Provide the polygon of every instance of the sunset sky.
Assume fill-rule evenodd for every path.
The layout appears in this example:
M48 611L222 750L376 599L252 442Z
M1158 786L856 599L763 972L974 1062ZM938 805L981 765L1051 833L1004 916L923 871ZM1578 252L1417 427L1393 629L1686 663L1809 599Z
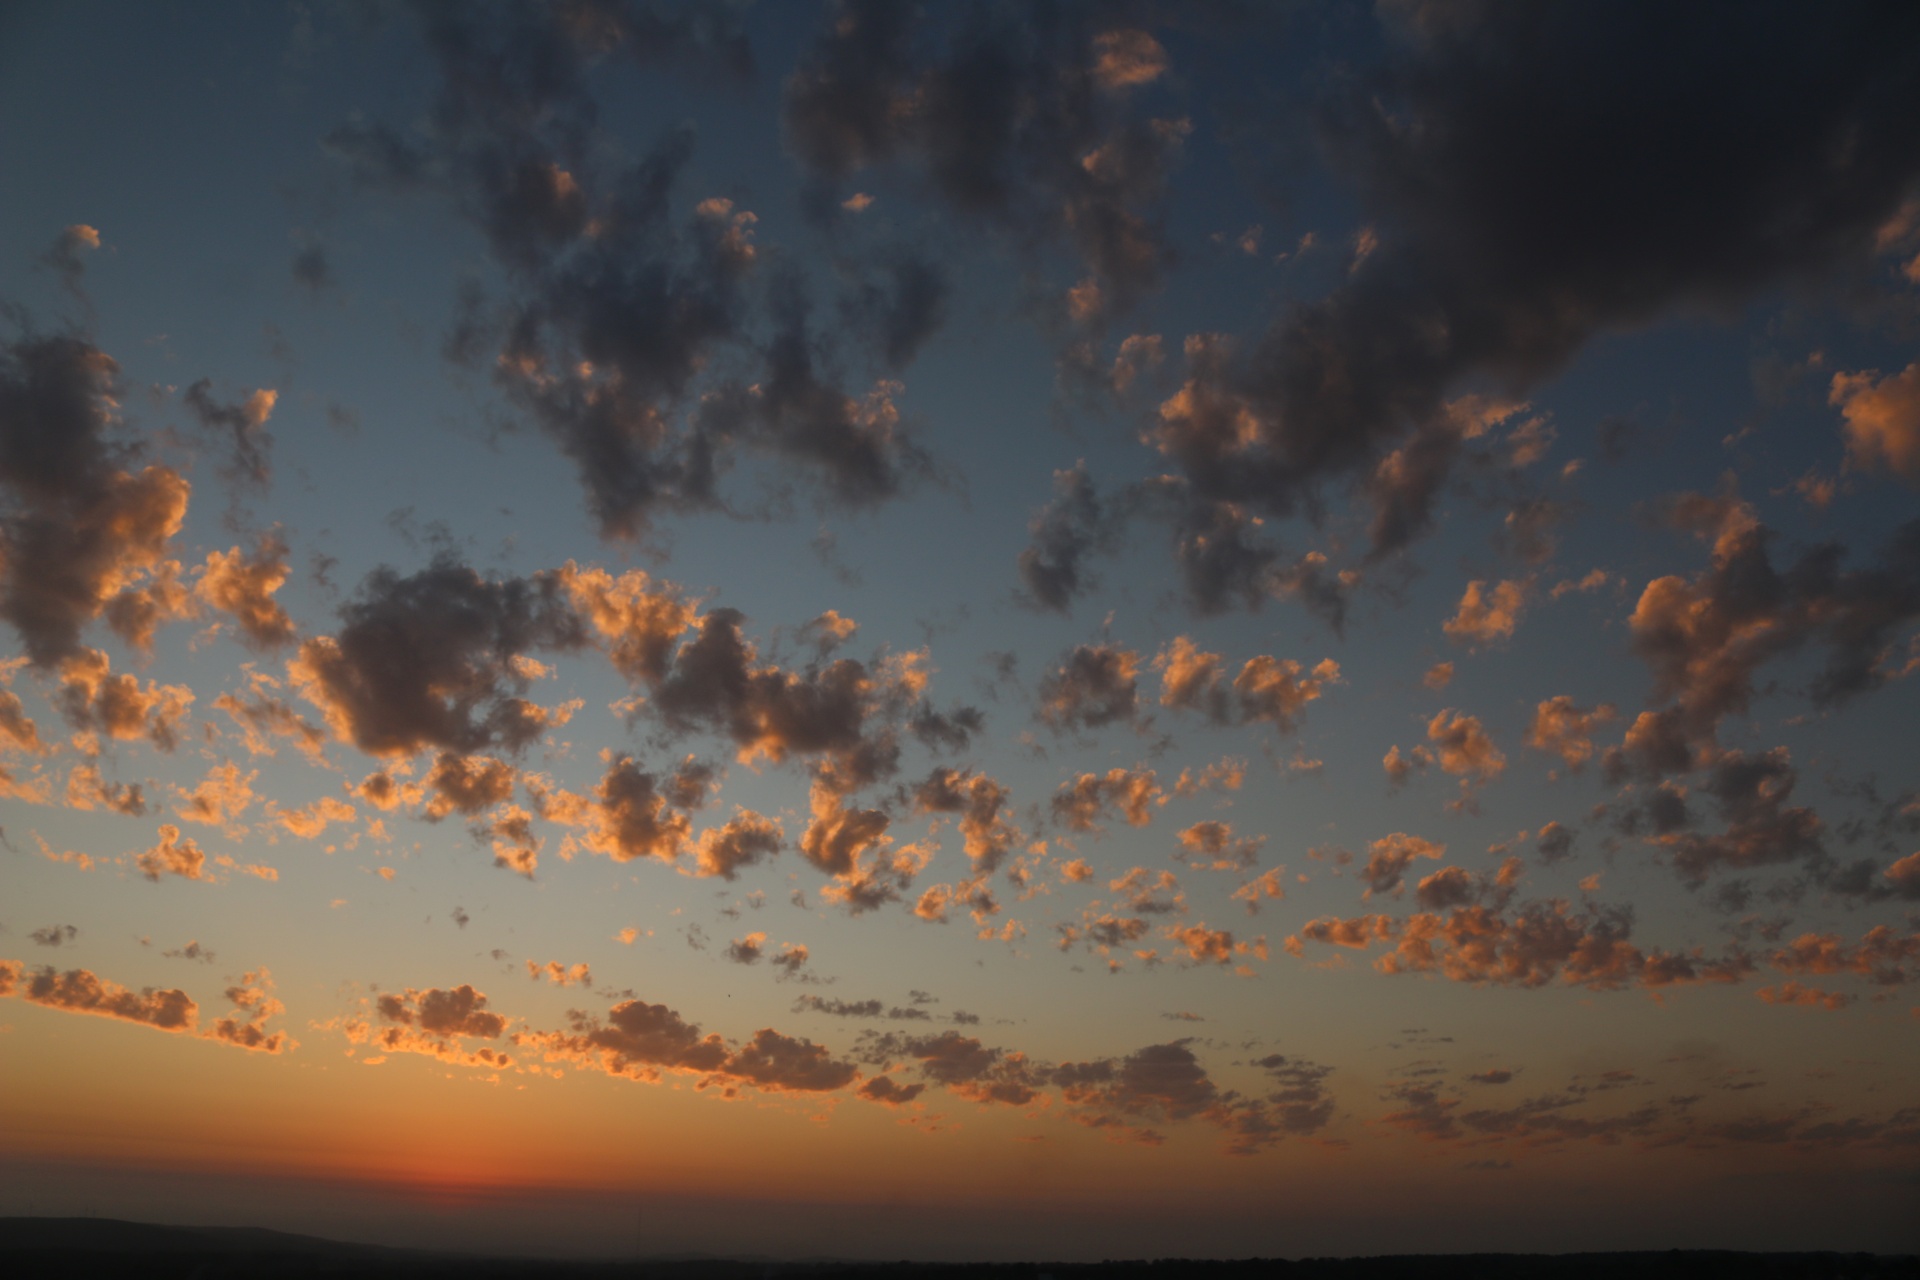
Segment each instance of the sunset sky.
M1920 1249L1920 8L1909 4L769 4L588 0L525 7L296 0L275 4L6 4L0 26L0 1213L90 1213L477 1249L1000 1259L1698 1247Z

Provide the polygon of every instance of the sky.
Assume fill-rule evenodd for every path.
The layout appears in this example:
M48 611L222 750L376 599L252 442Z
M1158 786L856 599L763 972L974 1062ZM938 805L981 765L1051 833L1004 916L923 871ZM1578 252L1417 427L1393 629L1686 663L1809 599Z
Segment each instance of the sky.
M1920 1249L1920 9L1901 4L1061 3L71 4L3 8L0 18L0 1210L255 1225L391 1243L586 1256L681 1252L983 1259L1659 1248Z

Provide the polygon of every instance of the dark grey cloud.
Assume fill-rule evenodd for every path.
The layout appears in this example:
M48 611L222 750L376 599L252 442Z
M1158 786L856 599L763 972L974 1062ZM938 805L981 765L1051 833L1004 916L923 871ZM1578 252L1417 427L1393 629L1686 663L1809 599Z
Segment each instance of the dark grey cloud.
M116 438L118 364L88 340L71 334L43 336L28 333L0 344L0 615L16 629L33 664L46 669L80 653L82 630L128 590L113 592L115 584L156 568L186 513L190 486L176 471L158 464L141 467L138 449Z
M427 746L465 754L496 746L515 751L535 740L550 722L546 712L520 695L528 684L512 659L535 652L576 650L589 643L585 624L574 612L556 575L542 573L529 578L489 579L444 554L423 570L403 576L384 566L367 576L353 599L341 607L339 631L304 642L291 666L304 694L324 711L337 736L371 753L409 755Z
M608 162L591 72L617 59L736 77L752 69L738 14L723 6L592 3L545 7L422 6L418 13L439 80L426 131L405 138L383 124L355 121L333 131L325 146L365 182L394 187L428 187L450 196L484 235L507 280L500 299L471 288L446 344L451 357L489 370L496 387L575 463L594 520L609 539L643 538L662 514L725 507L718 481L743 448L802 463L827 501L858 506L887 500L929 472L928 461L903 431L884 383L863 396L844 393L827 370L825 352L839 335L815 332L805 290L786 272L757 288L753 213L719 196L687 201L678 188L693 151L690 130L670 131L630 165ZM945 295L935 272L903 263L892 287L870 302L883 364L903 364L937 321Z
M1204 500L1235 502L1262 516L1292 516L1330 484L1349 484L1374 504L1373 552L1386 555L1421 534L1466 436L1443 412L1446 397L1474 378L1520 390L1556 372L1593 337L1680 310L1725 307L1768 287L1867 262L1876 231L1920 179L1920 14L1898 4L1848 6L1811 22L1797 5L1576 3L1540 11L1499 6L1448 7L1446 20L1416 21L1378 69L1336 78L1316 117L1326 154L1359 194L1377 245L1328 296L1288 310L1261 336L1225 350L1192 351L1179 413L1163 413L1157 443Z
M882 0L847 0L830 8L816 40L784 84L783 117L788 145L817 180L837 188L863 169L903 161L958 213L1005 228L1024 248L1057 241L1072 246L1089 275L1083 320L1110 313L1156 287L1173 257L1159 211L1188 128L1184 118L1157 118L1131 109L1128 89L1156 78L1165 56L1150 33L1130 27L1152 16L1145 5L1051 5L1043 8L971 9L947 23ZM1110 39L1117 31L1127 37L1122 49Z

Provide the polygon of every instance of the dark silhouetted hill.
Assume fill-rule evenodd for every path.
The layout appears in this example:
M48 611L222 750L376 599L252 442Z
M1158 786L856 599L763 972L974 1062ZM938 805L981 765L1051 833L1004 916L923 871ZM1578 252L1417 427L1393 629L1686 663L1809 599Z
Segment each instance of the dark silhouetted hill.
M0 1218L0 1274L44 1280L72 1277L137 1277L141 1280L224 1280L229 1277L369 1277L459 1277L463 1280L614 1280L621 1277L651 1280L900 1280L906 1277L969 1280L1230 1280L1613 1280L1920 1280L1920 1258L1853 1253L1746 1253L1727 1250L1548 1255L1482 1254L1213 1261L1170 1259L1149 1262L964 1264L673 1258L587 1261L480 1257L356 1244L254 1228L180 1227L91 1218Z

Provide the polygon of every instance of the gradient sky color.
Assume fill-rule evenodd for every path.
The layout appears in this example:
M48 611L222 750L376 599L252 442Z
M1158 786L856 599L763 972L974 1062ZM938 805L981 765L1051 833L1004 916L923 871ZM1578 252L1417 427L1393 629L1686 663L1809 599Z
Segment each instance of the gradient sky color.
M0 12L0 828L0 1212L85 1212L512 1251L1018 1258L1657 1247L1920 1249L1920 518L1920 11L1909 5L1072 4L312 3L10 5Z

